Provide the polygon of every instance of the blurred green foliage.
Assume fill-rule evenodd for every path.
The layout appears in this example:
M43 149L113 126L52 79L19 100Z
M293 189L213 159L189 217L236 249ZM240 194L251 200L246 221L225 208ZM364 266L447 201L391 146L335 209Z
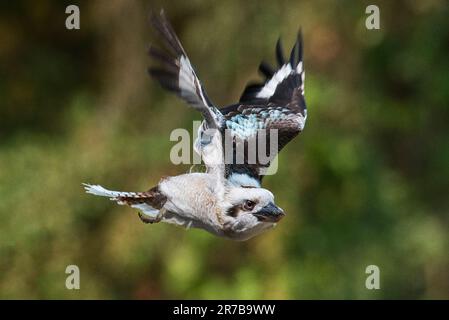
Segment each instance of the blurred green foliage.
M375 1L381 12L381 30L369 31L365 27L367 1L211 1L199 0L171 2L125 1L37 1L2 2L0 10L0 298L228 298L297 299L320 298L434 298L449 299L449 18L449 6L446 0L418 1ZM272 61L275 42L281 34L286 48L292 46L298 27L302 26L305 41L306 93L310 113L305 131L280 154L278 174L265 178L265 186L271 190L288 215L274 230L243 243L220 239L199 230L186 231L170 225L143 225L133 210L82 193L81 182L91 182L122 190L144 190L156 184L161 176L187 172L188 166L173 166L169 160L171 130L180 127L189 128L200 115L185 107L177 98L165 92L146 76L148 42L155 40L148 23L148 12L164 7L212 99L221 106L237 100L247 81L257 79L257 65L262 58ZM65 6L78 3L81 10L81 30L65 30ZM81 269L81 291L65 289L65 268L74 263ZM365 289L365 268L372 263L381 269L381 290Z

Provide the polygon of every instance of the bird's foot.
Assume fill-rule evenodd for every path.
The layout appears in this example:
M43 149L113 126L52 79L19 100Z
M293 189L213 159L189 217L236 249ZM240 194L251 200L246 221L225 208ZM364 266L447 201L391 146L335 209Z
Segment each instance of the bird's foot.
M161 221L163 216L163 210L159 210L161 211L155 216L151 216L144 213L140 211L139 210L138 215L142 222L147 223L145 224L151 223L149 224L157 223Z
M143 212L138 212L138 215L142 222L147 224L149 223L151 224L156 223L160 221L160 218L156 217L151 217L142 213Z

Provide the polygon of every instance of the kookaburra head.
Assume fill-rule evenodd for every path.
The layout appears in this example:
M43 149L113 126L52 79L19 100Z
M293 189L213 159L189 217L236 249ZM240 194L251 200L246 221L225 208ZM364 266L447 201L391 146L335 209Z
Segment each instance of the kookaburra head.
M85 185L86 192L96 195L107 197L121 205L128 205L139 210L141 220L148 223L163 222L206 230L216 235L236 240L246 240L274 226L284 215L283 210L276 206L271 192L261 187L262 178L271 162L281 149L303 130L307 119L307 113L304 95L304 84L305 76L302 58L302 37L300 32L288 59L285 59L280 41L276 44L276 55L278 66L274 68L265 63L260 64L259 71L266 77L262 83L248 85L237 103L221 108L212 103L202 85L184 49L164 13L153 16L152 21L156 31L161 35L165 50L150 46L149 53L156 64L149 69L149 74L161 84L164 88L173 92L202 114L204 119L199 129L195 150L200 154L207 169L207 173L193 173L164 178L156 186L145 192L121 192L108 190L98 185ZM253 150L270 150L269 157L256 158L253 162L239 147L250 145L253 140L259 144ZM234 161L228 162L226 155L236 155L235 159L241 158L244 162ZM271 142L277 142L272 153ZM276 132L275 138L271 139L271 132ZM211 135L210 129L218 134ZM231 142L228 146L225 141Z
M254 236L266 230L275 226L276 222L283 218L286 213L274 203L274 196L269 190L262 188L236 187L232 187L224 194L224 200L222 205L223 209L223 222L225 235L236 240L245 240Z
M240 223L243 221L256 225L260 223L276 223L285 215L282 209L275 205L273 194L268 190L263 188L245 187L234 187L226 192L223 206L226 217L234 218L234 223Z

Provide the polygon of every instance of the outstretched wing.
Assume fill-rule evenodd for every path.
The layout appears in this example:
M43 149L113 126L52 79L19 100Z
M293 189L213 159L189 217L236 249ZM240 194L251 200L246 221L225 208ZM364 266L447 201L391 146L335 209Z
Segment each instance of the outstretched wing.
M149 54L154 60L158 62L157 66L150 67L148 71L151 76L159 82L161 86L175 93L193 107L201 112L210 128L219 128L221 119L221 113L213 104L208 97L189 60L186 53L163 11L158 15L153 15L151 20L154 27L161 37L166 50L162 50L155 47L151 46L149 50Z
M265 81L261 83L254 83L247 85L240 99L240 103L259 104L265 104L272 103L278 105L288 105L299 108L301 112L305 114L306 107L304 100L304 79L305 75L303 65L303 59L302 54L303 48L301 31L299 31L295 45L292 50L288 61L285 60L280 39L276 42L276 57L278 64L278 69L274 71L271 66L264 62L260 63L259 70L265 77Z
M241 96L239 103L220 110L225 118L225 126L233 140L234 155L238 154L237 145L247 146L250 140L265 143L265 150L269 159L268 163L261 163L258 158L252 162L248 160L249 155L245 154L244 163L234 163L226 164L226 177L231 180L233 175L242 176L248 176L260 182L266 169L279 151L299 133L304 129L307 113L304 97L304 72L302 54L302 37L299 31L296 43L290 54L290 59L286 61L283 54L280 41L277 42L276 55L279 66L277 70L273 70L270 66L262 62L259 68L260 72L265 76L265 82L248 85ZM274 153L269 151L270 143L270 129L277 129L277 147ZM262 139L258 140L261 133L263 133Z

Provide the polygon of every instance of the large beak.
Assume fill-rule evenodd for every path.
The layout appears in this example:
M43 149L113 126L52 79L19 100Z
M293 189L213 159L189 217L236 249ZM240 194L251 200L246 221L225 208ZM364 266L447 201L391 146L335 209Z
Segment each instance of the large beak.
M285 214L283 210L275 205L274 203L270 202L270 203L257 212L253 213L253 215L257 217L259 221L270 222L276 222L280 220Z

